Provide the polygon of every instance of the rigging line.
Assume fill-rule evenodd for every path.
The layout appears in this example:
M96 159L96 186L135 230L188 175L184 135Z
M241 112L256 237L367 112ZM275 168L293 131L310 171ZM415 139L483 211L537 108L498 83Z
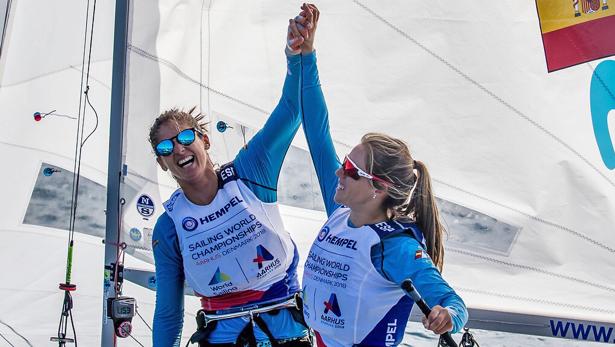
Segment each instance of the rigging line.
M72 311L71 309L69 312L70 320L73 332L74 342L74 346L77 347L78 345L77 335L76 332L73 318Z
M124 259L123 255L126 248L126 243L121 241L122 219L123 207L126 201L122 197L118 206L117 221L118 229L116 243L116 259L114 267L114 289L116 298L121 297L122 293L123 282L118 280L119 276L120 268L120 257L123 266Z
M51 116L55 116L67 118L74 120L78 119L77 118L73 116L68 115L60 114L53 112L49 113L47 113L46 116L51 115Z
M528 116L500 97L490 90L485 87L445 59L393 24L357 0L352 1L405 38L410 41L441 62L462 77L513 112L515 114L537 128L567 149L584 162L613 187L615 188L615 183L610 179L580 153L536 121L533 120Z
M203 37L203 19L204 1L206 0L201 0L200 22L199 39L199 84L202 84L203 66L203 43L202 45ZM199 87L199 114L203 114L202 105L202 88Z
M89 24L89 16L90 0L88 0L86 4L86 13L84 35L81 69L81 75L79 97L77 127L76 132L75 147L73 169L73 178L71 196L71 207L69 223L69 246L73 236L71 231L74 227L74 206L76 198L75 198L77 167L77 160L80 140L79 133L80 125L83 120L81 111L82 109L82 102L83 98L85 65L87 44L87 36Z
M461 188L432 177L433 181L449 187L493 204L520 214L530 219L535 221L569 233L590 243L598 247L615 254L615 249L580 232L574 230L570 228L527 213L515 208L496 201Z
M0 38L0 58L2 57L2 53L4 48L4 44L7 30L8 28L9 16L12 3L12 0L8 0L6 4L6 9L3 28L2 32L2 36Z
M90 137L90 136L94 134L94 133L97 129L99 124L99 118L97 112L91 103L89 99L89 96L86 92L86 101L94 113L96 122L94 127L93 129L83 141L81 145L83 147L87 141Z
M460 249L452 247L447 247L447 250L456 253L480 259L486 261L519 269L522 269L539 273L563 279L578 283L583 284L596 288L615 293L615 288L585 280L574 277L556 273L551 271L549 271L532 266L518 264L497 259L474 253Z
M208 24L208 40L207 63L207 84L209 87L210 83L211 61L211 8L214 0L208 0L207 16ZM208 87L207 92L207 112L211 120L212 113L210 103L210 90ZM199 89L202 90L202 88Z
M140 317L143 322L149 329L149 330L153 332L153 329L152 328L143 317L142 317L137 308L135 308L135 311L139 317Z
M545 304L567 308L571 308L594 312L604 313L609 314L615 314L615 311L610 310L601 308L573 304L541 299L527 297L515 295L503 294L495 292L486 291L456 286L455 287L456 290L485 295L493 296L502 298L513 299L513 300L529 302Z
M8 339L4 337L4 335L0 333L0 337L2 337L10 346L15 347Z
M145 347L144 345L140 343L140 341L135 338L130 332L126 331L125 331L128 335L129 336L136 342L140 345L140 346Z
M72 207L74 211L71 215L73 220L72 223L72 227L70 231L72 240L75 230L76 215L77 211L80 174L83 147L87 137L84 141L85 121L87 106L84 102L83 107L83 112L79 140L80 144L79 145L78 158L76 163L77 167L75 191L74 205ZM96 8L97 0L93 1L92 20L90 28L90 35L88 56L87 65L87 69L85 77L85 82L86 88L84 94L87 102L93 109L93 107L89 102L88 92L89 94L89 79L90 71L94 29ZM98 117L96 111L94 111L96 115L96 126L93 131L95 131L98 125ZM89 134L88 137L93 134Z

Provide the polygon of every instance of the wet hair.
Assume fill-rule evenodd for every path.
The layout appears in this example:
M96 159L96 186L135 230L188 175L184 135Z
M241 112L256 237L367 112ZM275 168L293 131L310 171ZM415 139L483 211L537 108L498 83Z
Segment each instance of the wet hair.
M149 141L155 153L155 145L159 142L158 135L159 128L164 124L168 122L172 122L178 125L186 125L195 128L203 134L207 133L206 127L207 123L204 121L205 115L199 112L195 113L196 105L187 111L177 108L172 108L161 113L156 119L150 128L149 133Z
M389 217L396 220L405 221L413 221L419 226L426 240L427 251L434 263L441 272L444 258L443 237L446 231L441 221L435 198L433 194L430 175L424 163L414 160L406 143L399 139L380 133L366 133L361 140L361 144L365 147L367 154L366 162L369 172L393 184L387 186L377 181L372 182L377 189L386 190L388 195L383 206L386 210ZM414 169L418 172L418 178L414 171Z

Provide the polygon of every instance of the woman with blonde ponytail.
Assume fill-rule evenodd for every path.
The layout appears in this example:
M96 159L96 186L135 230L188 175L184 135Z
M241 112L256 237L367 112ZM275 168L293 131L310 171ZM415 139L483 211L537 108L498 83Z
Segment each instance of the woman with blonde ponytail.
M367 133L344 159L340 167L329 131L328 114L318 75L312 32L308 51L302 47L302 120L311 155L315 166L329 219L320 230L311 248L305 264L303 280L304 318L315 333L318 346L395 346L401 342L413 303L400 288L402 281L409 278L431 308L431 315L422 321L425 327L437 334L459 331L466 323L468 316L464 302L441 276L444 256L443 243L444 230L432 191L430 175L424 163L413 158L406 143L385 134ZM315 6L308 5L309 16L317 21L319 15ZM300 25L306 20L301 16L296 19ZM317 22L312 22L311 27L315 30Z

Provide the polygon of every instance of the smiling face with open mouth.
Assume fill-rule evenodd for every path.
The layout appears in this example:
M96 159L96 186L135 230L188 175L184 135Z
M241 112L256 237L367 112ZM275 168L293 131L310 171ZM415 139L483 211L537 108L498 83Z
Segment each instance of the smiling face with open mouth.
M172 121L167 121L160 126L158 132L157 137L159 141L167 140L172 142L172 149L168 155L158 155L157 160L162 168L171 172L179 184L193 184L202 179L205 174L208 163L210 162L206 148L209 148L209 140L207 136L200 133L189 125L179 124ZM188 144L185 139L192 139L193 135L194 141Z
M370 180L364 177L358 175L354 178L349 176L345 171L343 166L336 171L336 175L338 178L338 184L334 198L336 202L349 207L352 209L371 201L375 189ZM348 154L347 158L351 160L353 164L358 166L359 170L366 171L359 168L366 166L366 151L363 145L360 144L354 147L352 151Z

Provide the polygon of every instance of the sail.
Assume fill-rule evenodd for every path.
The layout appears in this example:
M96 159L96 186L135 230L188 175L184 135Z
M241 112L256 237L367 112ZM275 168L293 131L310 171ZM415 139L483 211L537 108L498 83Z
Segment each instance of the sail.
M607 162L612 149L609 92L614 83L608 58L548 74L535 3L510 0L485 3L462 1L442 3L425 2L354 0L318 2L322 14L316 40L321 80L330 112L331 129L339 156L346 154L367 131L380 131L407 140L415 157L428 165L448 230L444 275L470 307L470 327L612 343L615 338L615 239L611 228L615 219L615 178ZM283 51L287 19L297 13L299 4L283 1L159 1L130 1L123 157L121 240L127 244L126 265L141 286L125 280L124 294L137 298L141 315L151 324L155 297L150 235L162 205L176 186L171 176L157 168L147 137L148 128L161 109L195 106L208 116L214 158L220 165L232 159L237 150L260 128L279 99L285 68ZM6 280L0 288L0 333L15 343L45 344L56 332L62 296L56 285L64 280L68 216L84 50L86 3L79 1L53 2L11 1L0 57L0 106L6 126L0 127L0 147L7 166L0 173L0 184L5 197L0 203L0 239L5 246L0 254ZM84 345L99 345L102 314L105 188L107 171L114 7L107 2L97 3L88 97L98 113L99 127L85 145L81 162L81 195L77 215L73 279L77 286L74 312L79 340ZM286 160L279 191L283 219L304 256L325 217L304 139L299 134ZM187 296L184 336L191 335L198 299ZM133 336L147 345L152 332L135 316ZM94 127L93 111L87 108L86 130ZM138 345L132 338L119 341L120 346ZM33 113L51 113L37 122ZM217 126L221 120L229 127L222 133Z

